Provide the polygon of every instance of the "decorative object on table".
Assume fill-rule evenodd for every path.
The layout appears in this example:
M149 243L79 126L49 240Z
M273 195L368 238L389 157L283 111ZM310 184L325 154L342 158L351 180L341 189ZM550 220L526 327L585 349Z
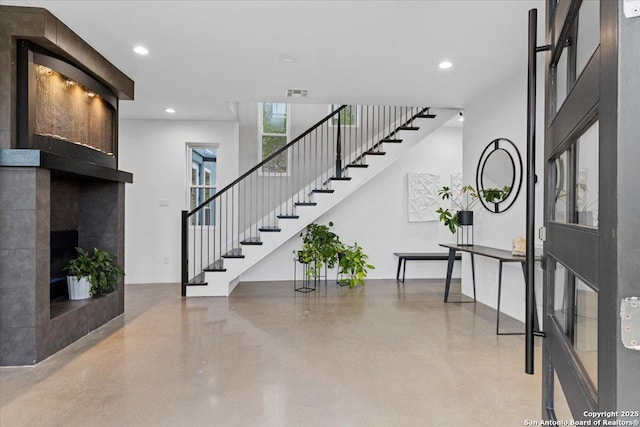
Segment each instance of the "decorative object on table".
M462 245L473 245L473 207L478 203L479 199L477 192L472 185L462 186L456 194L447 186L442 187L438 193L442 200L451 200L454 212L441 207L436 211L439 215L439 218L450 231L457 234L457 244Z
M408 185L408 221L411 222L437 221L438 219L435 213L435 208L438 202L438 197L437 193L440 186L440 176L429 173L408 173L407 179Z
M520 191L523 177L522 160L519 150L512 141L504 138L499 138L490 142L481 154L476 171L476 186L480 195L480 202L486 209L494 213L502 213L509 209L514 203Z
M85 299L91 296L96 297L100 297L117 290L118 282L124 275L124 270L116 263L114 255L94 247L92 255L80 248L76 248L78 256L67 263L63 270L69 275L67 280L69 289L69 299ZM88 291L88 295L86 294L87 280L91 285Z
M337 235L330 230L334 222L329 222L327 226L313 223L308 225L300 235L303 239L303 245L301 250L296 252L296 261L303 265L304 275L307 281L301 288L296 288L294 278L294 290L304 292L315 290L315 283L321 276L322 269L324 268L326 277L327 268L339 267L337 283L342 286L347 284L351 287L363 285L368 269L375 269L373 265L366 263L367 257L358 244L348 245L342 243ZM314 285L310 286L309 280L314 280Z
M512 255L517 256L526 256L526 239L522 237L517 237L519 238L514 238L512 241Z

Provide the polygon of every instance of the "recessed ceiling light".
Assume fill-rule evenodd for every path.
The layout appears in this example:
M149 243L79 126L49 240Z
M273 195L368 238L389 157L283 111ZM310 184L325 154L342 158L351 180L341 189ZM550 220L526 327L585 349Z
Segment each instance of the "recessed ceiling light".
M282 62L287 63L292 63L296 62L296 58L294 56L286 54L282 54L284 55L279 56L279 58Z
M451 68L453 64L449 61L444 61L440 63L439 66L440 69L447 69Z
M173 108L169 107L164 109L165 112L171 114L173 114L177 111Z
M143 46L142 46L138 45L140 46L135 46L133 49L134 52L140 55L147 55L149 52L149 50Z

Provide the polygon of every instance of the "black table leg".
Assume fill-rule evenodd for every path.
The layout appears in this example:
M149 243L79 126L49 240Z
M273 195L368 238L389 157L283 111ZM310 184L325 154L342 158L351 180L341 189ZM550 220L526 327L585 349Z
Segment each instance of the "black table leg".
M453 266L455 261L455 253L456 253L455 249L449 249L448 261L446 281L444 297L444 302L447 303L448 301L449 291L451 282Z
M475 269L474 254L470 252L472 271L472 275L473 293L474 297L473 298L475 303L476 299L476 286Z
M402 263L402 257L399 257L398 264L396 279L397 280L401 279L400 278L400 274Z

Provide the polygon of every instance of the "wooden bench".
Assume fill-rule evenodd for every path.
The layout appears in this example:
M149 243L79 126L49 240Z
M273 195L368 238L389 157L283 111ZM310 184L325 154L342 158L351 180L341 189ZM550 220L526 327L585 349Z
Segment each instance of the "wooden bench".
M406 270L406 261L448 261L449 253L395 253L393 254L399 258L396 279L404 283ZM461 255L456 253L455 259L460 261ZM400 279L400 272L402 268L402 281ZM404 270L402 267L404 261Z

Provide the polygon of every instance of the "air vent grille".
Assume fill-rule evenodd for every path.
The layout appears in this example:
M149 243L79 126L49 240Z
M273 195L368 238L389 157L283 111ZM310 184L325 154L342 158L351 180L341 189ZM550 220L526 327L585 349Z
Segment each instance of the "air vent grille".
M287 92L287 97L301 98L309 96L308 95L308 90L306 89L288 89Z

